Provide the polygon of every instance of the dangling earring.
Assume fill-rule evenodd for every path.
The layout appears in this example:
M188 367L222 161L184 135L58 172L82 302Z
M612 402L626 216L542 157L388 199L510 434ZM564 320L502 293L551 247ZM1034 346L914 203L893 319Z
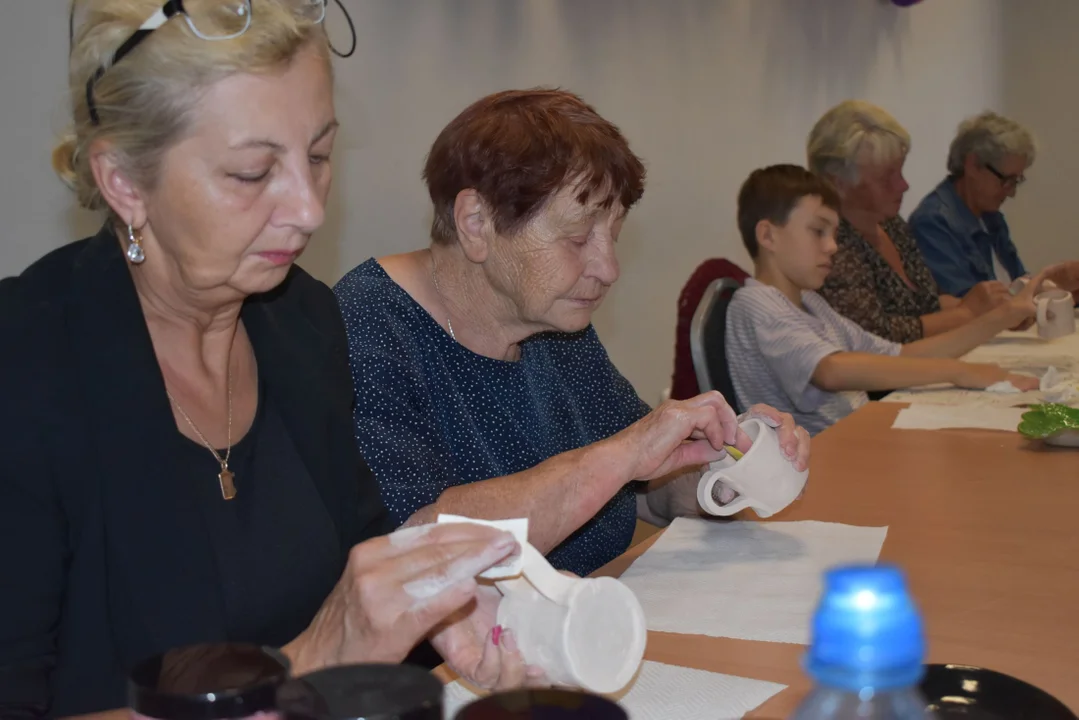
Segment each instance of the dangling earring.
M141 264L145 259L145 254L139 239L136 235L132 225L128 224L127 228L128 232L129 245L126 251L126 255L130 262L134 264Z

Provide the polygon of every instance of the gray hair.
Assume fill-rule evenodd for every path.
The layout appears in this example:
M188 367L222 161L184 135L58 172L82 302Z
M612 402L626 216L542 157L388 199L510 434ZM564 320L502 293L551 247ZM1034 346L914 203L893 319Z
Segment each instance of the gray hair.
M947 161L947 170L952 177L959 177L963 176L965 162L968 155L972 153L982 166L998 164L1008 155L1017 155L1025 158L1027 168L1033 164L1037 151L1035 139L1027 129L1017 122L990 111L986 111L978 115L964 120L958 127L956 135L950 146Z
M812 128L807 139L807 157L810 171L828 178L838 178L850 183L858 182L858 163L884 164L906 156L911 146L911 138L906 129L889 113L876 105L860 100L847 100L828 110Z

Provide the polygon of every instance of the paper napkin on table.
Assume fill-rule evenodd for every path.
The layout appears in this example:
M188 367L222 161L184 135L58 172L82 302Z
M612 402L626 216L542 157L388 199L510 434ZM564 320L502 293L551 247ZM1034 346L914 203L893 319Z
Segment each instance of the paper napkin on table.
M892 429L921 429L925 430L946 429L986 429L1016 432L1025 409L1008 407L988 407L973 405L959 405L953 406L916 403L907 408L901 409L892 425Z
M820 594L823 572L833 566L852 562L876 564L888 527L862 527L814 521L790 522L719 522L701 519L677 518L655 543L619 579L638 595L650 630L764 641L809 644L810 621Z
M985 392L1008 394L1017 394L1023 392L1009 381L1000 381L985 387Z
M786 687L780 684L670 665L645 660L635 683L624 696L617 700L632 720L735 720L759 706ZM451 720L461 708L478 697L459 682L455 681L446 686L444 696L444 718Z
M1044 402L1070 404L1079 399L1079 388L1054 366L1049 366L1040 379L1039 388ZM1022 392L1009 381L1001 381L985 388L987 392L1010 394L1016 394Z
M1056 367L1050 366L1042 377L1040 383L1040 389L1043 394L1043 402L1050 403L1072 404L1079 399L1079 389L1065 374L1058 371Z

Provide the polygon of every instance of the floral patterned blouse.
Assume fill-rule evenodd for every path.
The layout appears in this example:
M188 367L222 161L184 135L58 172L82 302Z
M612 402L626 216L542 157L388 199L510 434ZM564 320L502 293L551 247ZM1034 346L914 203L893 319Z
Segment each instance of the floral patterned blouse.
M834 309L876 335L898 343L913 342L923 337L923 327L919 316L941 311L938 287L918 248L907 223L898 215L883 222L883 228L894 244L902 260L906 275L914 285L913 290L845 218L841 220L836 237L838 251L833 259L833 268L825 284L819 292Z

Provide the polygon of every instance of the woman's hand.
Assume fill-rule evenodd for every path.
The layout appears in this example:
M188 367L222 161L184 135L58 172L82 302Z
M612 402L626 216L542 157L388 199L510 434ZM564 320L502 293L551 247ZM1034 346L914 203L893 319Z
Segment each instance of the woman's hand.
M411 527L361 543L352 548L344 574L307 629L283 649L298 676L329 665L371 662L398 662L438 624L473 601L477 592L476 576L519 550L512 534L470 522Z
M745 453L752 443L738 425L739 418L720 393L712 391L685 401L666 401L651 413L613 437L614 441L623 443L624 452L631 453L632 478L646 480L665 476L688 466L701 466L722 458L726 454L725 445L731 445ZM745 416L758 418L778 430L781 449L800 471L807 467L810 443L808 433L796 425L791 416L764 405L756 405Z
M811 439L808 432L802 427L797 425L792 415L780 411L768 405L759 404L750 407L748 412L739 418L740 422L749 419L759 419L767 425L777 430L779 445L784 455L800 473L808 467L811 448ZM747 451L750 445L749 438L741 433L745 443L745 447L738 445L734 446L742 452Z
M648 480L665 476L684 467L704 465L725 456L724 445L737 445L739 431L737 415L720 393L712 391L684 401L667 400L644 417L612 437L611 441L619 444L629 461L630 479Z
M456 673L477 687L496 690L512 689L524 685L543 686L549 685L543 670L526 664L517 646L512 629L496 627L498 606L503 596L494 586L479 585L475 599L438 626L430 637L431 643Z
M1052 280L1057 287L1073 293L1079 292L1079 261L1066 261L1054 265L1045 269L1048 279Z
M1034 300L1035 296L1046 289L1043 285L1047 279L1048 275L1055 270L1056 266L1045 269L1028 281L1018 293L1011 297L1008 306L1013 323L1010 327L1026 329L1033 323L1037 313L1037 306Z
M1007 302L1011 298L1008 288L998 281L983 281L973 286L963 297L959 306L969 312L970 318L976 318Z
M546 687L551 684L541 667L526 664L520 652L512 629L496 626L498 607L503 597L502 593L492 585L480 584L474 601L438 626L430 637L431 643L458 675L477 687L495 690L506 690L523 686ZM576 578L574 573L562 570L560 574Z

